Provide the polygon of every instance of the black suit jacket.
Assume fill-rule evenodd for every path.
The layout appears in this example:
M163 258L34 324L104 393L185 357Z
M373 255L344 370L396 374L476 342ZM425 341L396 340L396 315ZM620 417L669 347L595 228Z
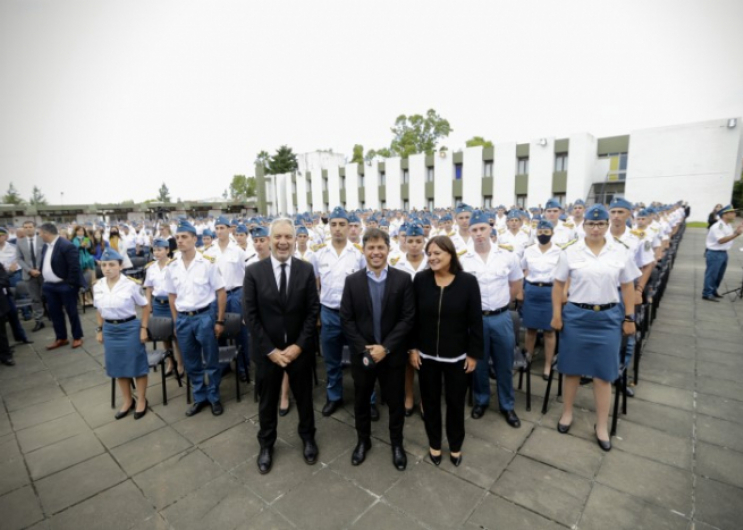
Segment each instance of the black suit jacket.
M302 349L302 354L316 354L316 342L315 337L320 306L313 266L292 256L291 260L286 304L280 303L278 286L273 271L271 259L262 260L247 267L244 280L243 299L244 320L249 329L256 362L264 361L269 353L276 349L282 350L291 345L296 344Z
M4 267L0 262L0 317L3 317L10 312L10 307L8 299L9 294L10 282L9 275ZM4 323L0 323L0 325L4 325Z
M391 352L388 357L390 365L399 365L407 362L410 337L415 318L415 303L411 279L408 273L389 266L382 303L382 319L381 323L382 345ZM342 297L340 313L343 331L353 355L362 355L366 346L376 344L374 336L372 304L367 277L367 269L365 268L350 275L346 279Z
M84 282L79 262L79 253L77 247L70 242L60 236L55 243L51 258L51 268L55 275L74 288L79 288ZM42 270L45 257L49 247L46 244L43 248L39 270Z

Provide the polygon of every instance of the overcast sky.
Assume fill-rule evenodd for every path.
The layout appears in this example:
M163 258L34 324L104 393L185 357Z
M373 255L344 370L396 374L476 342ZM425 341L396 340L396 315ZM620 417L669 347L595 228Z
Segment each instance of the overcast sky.
M475 134L496 141L520 141L586 131L598 136L627 134L634 129L743 115L743 4L740 0L543 1L515 2L371 1L218 1L154 0L122 1L0 0L0 193L4 194L11 181L26 199L37 184L51 203L73 203L139 201L154 197L162 181L182 200L220 195L235 173L252 175L256 152L287 144L299 153L326 147L350 155L354 142L368 148L389 145L391 125L399 114L423 113L432 107L451 122L454 132L444 143L454 150Z

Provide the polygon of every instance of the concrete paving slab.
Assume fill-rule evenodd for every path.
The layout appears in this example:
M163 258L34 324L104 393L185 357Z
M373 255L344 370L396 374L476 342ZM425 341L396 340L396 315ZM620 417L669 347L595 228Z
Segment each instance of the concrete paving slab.
M31 486L27 486L15 490L7 494L0 497L0 513L2 513L2 525L5 530L19 530L26 528L43 519L43 514L36 494Z
M743 423L743 402L722 397L705 394L699 394L697 397L697 409L699 413L739 423Z
M743 424L699 414L697 417L697 435L699 440L709 443L724 447L743 453Z
M521 506L498 496L488 493L474 511L467 521L464 527L469 530L500 529L515 529L526 528L536 530L557 530L565 527Z
M697 391L702 393L715 395L743 402L743 385L738 381L734 381L705 376L699 376L697 379Z
M14 428L17 431L68 415L77 412L68 399L60 399L52 401L38 404L16 411L10 413L10 417Z
M119 464L129 476L133 476L140 472L164 461L191 448L192 444L170 427L166 426L156 430L111 449L111 453Z
M22 430L17 433L19 443L21 448L24 453L28 453L37 449L53 444L57 442L83 433L90 432L89 428L78 414L71 414Z
M31 476L35 480L42 478L104 453L105 449L92 432L85 432L78 435L41 448L26 455L26 459Z
M230 470L255 458L259 452L260 445L257 439L258 426L247 420L201 443L200 447L204 453L226 470Z
M426 528L419 524L416 520L383 501L377 501L369 508L364 512L351 528L355 530L377 530L381 528L396 528L419 529Z
M711 478L743 489L743 454L739 452L702 442L696 444L696 455L697 469L698 473L705 477Z
M18 446L16 438L12 434L2 438L0 442L0 496L30 483L30 481L23 456Z
M594 477L602 462L603 456L594 443L574 437L561 434L555 429L541 428L536 429L518 453L563 470L590 479Z
M220 416L214 416L211 412L210 408L206 408L196 415L173 424L173 428L177 431L184 437L193 443L199 443L227 430L230 428L247 421L240 407L232 405L225 405L223 414Z
M712 525L716 528L733 530L740 528L740 524L743 519L743 503L740 502L743 497L743 490L733 486L705 478L700 478L695 487L696 507L695 519Z
M645 458L691 471L692 463L692 440L688 438L675 436L668 433L632 422L622 422L617 435L613 440L614 447Z
M121 419L107 424L94 430L96 435L108 449L112 449L151 432L161 428L166 424L157 416L149 411L146 415L138 420L133 420L133 412Z

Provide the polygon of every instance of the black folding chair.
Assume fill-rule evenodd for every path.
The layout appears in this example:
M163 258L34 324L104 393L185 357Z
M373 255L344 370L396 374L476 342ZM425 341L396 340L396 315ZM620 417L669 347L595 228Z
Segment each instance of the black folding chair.
M627 378L626 355L627 337L623 336L620 345L620 376L614 381L615 391L615 395L611 431L610 436L616 435L619 410L620 394L622 397L622 414L627 415L627 395L626 391L627 385Z
M553 361L550 367L549 375L546 389L543 401L542 414L546 414L548 410L548 406L552 385L554 375L556 371L557 362L559 354L559 343L560 333L556 332L555 342L556 340L555 349L555 353L553 357ZM558 388L557 397L562 397L563 377L562 373L558 373Z

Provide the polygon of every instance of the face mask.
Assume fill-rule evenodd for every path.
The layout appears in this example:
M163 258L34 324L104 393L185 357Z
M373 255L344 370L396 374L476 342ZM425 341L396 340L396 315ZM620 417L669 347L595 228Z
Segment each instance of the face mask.
M537 238L539 242L541 245L545 245L550 242L552 236L550 235L538 235Z

